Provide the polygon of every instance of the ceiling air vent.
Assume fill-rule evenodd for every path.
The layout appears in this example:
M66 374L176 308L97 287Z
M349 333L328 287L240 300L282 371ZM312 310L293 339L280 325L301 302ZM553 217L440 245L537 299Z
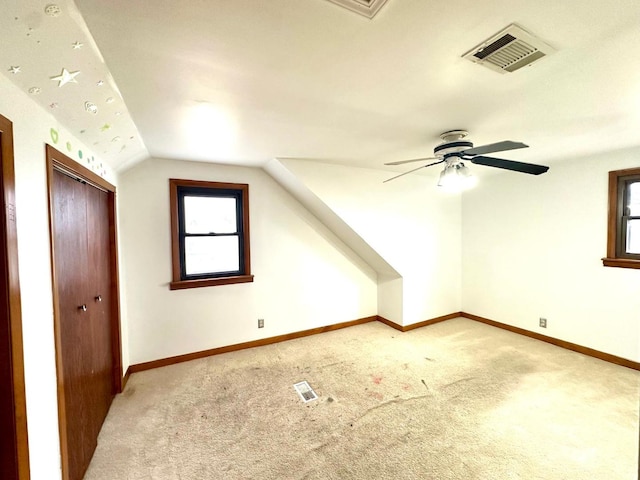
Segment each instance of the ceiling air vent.
M385 3L388 0L329 0L329 1L369 18L373 18Z
M501 73L512 72L529 65L542 58L555 52L553 48L515 24L509 26L463 55L467 59Z

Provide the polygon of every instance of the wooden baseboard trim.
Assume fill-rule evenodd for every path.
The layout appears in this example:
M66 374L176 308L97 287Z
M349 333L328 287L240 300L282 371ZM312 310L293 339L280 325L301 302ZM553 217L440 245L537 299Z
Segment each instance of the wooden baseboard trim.
M640 363L593 349L499 322L465 312L456 312L406 326L402 326L381 316L376 315L355 320L277 336L187 354L131 365L127 370L123 378L123 390L131 374L147 370L207 357L224 353L272 344L350 327L376 321L383 323L401 332L405 332L448 320L461 317L476 321L522 335L557 346L618 365L640 371Z
M122 390L123 392L129 379L131 374L131 367L128 367L124 375L121 383L122 387Z
M464 312L461 312L460 316L476 321L535 339L589 356L615 364L636 370L640 370L640 363L590 348L544 335L524 329L506 324L482 317Z
M444 321L460 317L462 316L462 312L455 312L453 313L423 321L410 325L404 326L402 331L404 332L427 326Z
M387 325L401 332L405 332L437 323L455 318L461 317L463 312L455 312L443 316L437 317L406 326L402 326L383 317L379 316L377 318L378 321Z
M131 374L151 369L175 364L219 354L272 344L327 332L337 330L367 323L378 320L378 315L371 316L359 319L297 332L227 346L161 359L132 365L128 368L127 372Z
M404 328L400 325L392 321L380 316L377 316L377 321L378 321L387 325L397 330L402 332Z

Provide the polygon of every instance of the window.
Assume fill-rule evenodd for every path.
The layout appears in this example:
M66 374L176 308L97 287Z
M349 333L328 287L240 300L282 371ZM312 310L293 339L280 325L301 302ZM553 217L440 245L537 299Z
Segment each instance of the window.
M254 281L250 271L249 213L248 184L239 184L170 179L173 278L169 289L179 289L249 282Z
M603 259L603 265L608 266L630 268L640 268L640 168L609 172L609 208L607 257Z

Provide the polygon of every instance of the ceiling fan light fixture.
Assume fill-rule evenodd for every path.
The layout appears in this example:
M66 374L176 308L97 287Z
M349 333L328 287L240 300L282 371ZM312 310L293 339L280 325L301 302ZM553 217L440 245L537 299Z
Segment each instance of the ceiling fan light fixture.
M440 174L438 185L440 187L447 191L458 192L471 188L477 184L477 178L471 173L470 169L461 162L455 163L448 163Z

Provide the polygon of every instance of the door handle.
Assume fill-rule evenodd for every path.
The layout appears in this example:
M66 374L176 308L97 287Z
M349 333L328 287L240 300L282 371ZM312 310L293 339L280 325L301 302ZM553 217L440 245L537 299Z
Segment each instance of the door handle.
M97 295L95 298L96 303L97 302L101 302L102 300L102 299L101 295Z
M86 304L84 304L80 306L79 305L78 309L84 312L88 311L87 310L87 308Z

